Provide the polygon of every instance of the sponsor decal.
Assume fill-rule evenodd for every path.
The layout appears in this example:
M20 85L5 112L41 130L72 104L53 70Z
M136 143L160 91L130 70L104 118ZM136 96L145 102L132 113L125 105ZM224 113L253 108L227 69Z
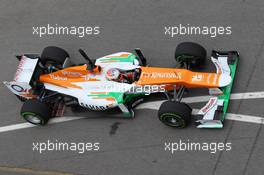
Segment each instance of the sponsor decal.
M17 81L21 72L23 71L23 66L26 60L24 56L22 56L22 58L19 63L17 70L15 74L14 81Z
M93 105L89 104L91 105L85 105L86 107L92 110L106 110L107 108L107 106L101 106Z
M210 100L202 110L203 114L204 113L208 112L211 107L214 106L214 102L215 103L217 99L215 98L211 98Z
M159 78L170 78L181 79L181 72L167 73L154 72L150 73L143 72L143 77L148 78L154 78L152 79Z
M65 75L76 76L76 77L81 76L84 75L79 72L78 72L64 71L63 69L62 74Z
M91 74L87 75L80 76L83 77L85 81L94 80L96 80L93 78L97 76L94 74Z
M67 81L67 77L62 77L51 74L50 73L50 77L55 80L58 80Z
M25 92L28 90L26 90L22 87L18 85L11 85L11 88L16 91L19 92Z
M195 82L199 82L203 80L204 78L205 77L201 74L197 74L193 76L192 77L192 81Z

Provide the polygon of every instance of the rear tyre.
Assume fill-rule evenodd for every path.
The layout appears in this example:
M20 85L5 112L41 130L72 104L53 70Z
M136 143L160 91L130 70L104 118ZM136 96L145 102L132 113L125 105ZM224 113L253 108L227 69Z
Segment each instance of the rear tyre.
M160 107L158 112L158 116L161 122L168 126L178 128L185 128L190 123L191 119L191 112L192 110L187 104L179 102L169 101L165 101L167 102L162 103Z
M62 66L64 63L67 57L68 58L69 58L69 54L63 49L55 46L49 46L45 48L44 49L42 52L40 60L41 60L41 61L44 65L48 63L48 62L52 63L56 65Z
M175 58L177 62L184 62L191 66L192 67L197 67L202 66L205 62L207 54L205 48L200 45L196 43L190 42L182 42L184 43L180 43L176 48L175 53Z
M25 101L21 109L21 116L28 122L37 125L45 125L51 117L51 110L46 104L35 99L31 99L26 101Z

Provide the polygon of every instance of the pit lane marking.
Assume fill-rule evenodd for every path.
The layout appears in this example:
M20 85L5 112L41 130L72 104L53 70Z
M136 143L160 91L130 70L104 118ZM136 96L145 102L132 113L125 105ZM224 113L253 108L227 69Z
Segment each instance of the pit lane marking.
M260 124L264 124L264 119L263 117L248 115L239 114L227 113L226 118L228 120L232 120L244 122ZM259 91L261 92L255 92L237 93L231 94L230 100L260 99L264 98L264 91ZM28 128L34 127L36 126L29 123L21 123L19 124L8 125L6 126L0 127L0 133L11 131ZM191 103L206 102L209 100L210 96L198 96L194 97L189 97L183 98L182 102ZM155 102L150 102L144 103L138 106L136 109L149 109L158 110L159 107L163 101L153 101ZM50 120L49 124L55 123L59 123L69 121L81 119L86 118L84 117L58 117L60 118L55 118ZM197 113L198 109L193 109L193 114Z

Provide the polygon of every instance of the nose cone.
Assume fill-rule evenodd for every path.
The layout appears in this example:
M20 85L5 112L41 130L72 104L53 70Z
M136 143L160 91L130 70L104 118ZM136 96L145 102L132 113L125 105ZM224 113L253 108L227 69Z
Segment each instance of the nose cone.
M232 80L231 76L230 75L222 74L221 74L219 78L219 87L224 87L230 84Z

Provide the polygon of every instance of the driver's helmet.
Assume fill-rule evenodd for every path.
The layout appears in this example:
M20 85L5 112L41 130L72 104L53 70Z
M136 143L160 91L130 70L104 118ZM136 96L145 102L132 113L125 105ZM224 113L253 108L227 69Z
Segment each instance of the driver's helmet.
M115 81L119 79L120 75L120 71L119 70L115 68L110 68L112 69L107 70L106 74L106 78L109 80Z

